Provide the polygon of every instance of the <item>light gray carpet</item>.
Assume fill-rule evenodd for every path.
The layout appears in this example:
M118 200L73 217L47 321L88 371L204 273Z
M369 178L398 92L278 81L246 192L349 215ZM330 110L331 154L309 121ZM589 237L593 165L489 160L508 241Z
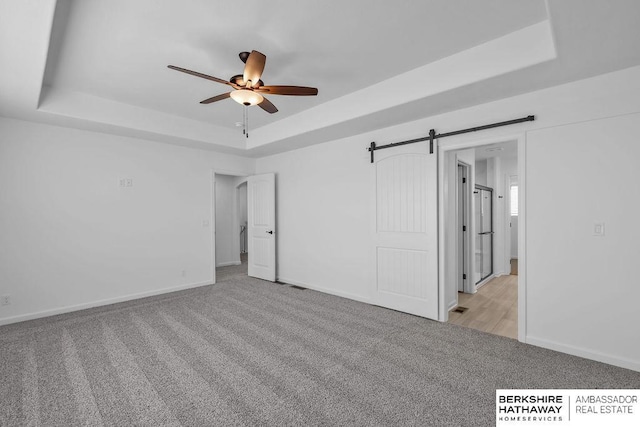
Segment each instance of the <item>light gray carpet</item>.
M533 347L508 339L448 324L444 324L308 290L232 275L225 282L212 286L13 325L0 328L0 425L64 426L85 425L207 426L212 425L386 425L489 426L495 424L495 389L500 388L640 388L640 373Z

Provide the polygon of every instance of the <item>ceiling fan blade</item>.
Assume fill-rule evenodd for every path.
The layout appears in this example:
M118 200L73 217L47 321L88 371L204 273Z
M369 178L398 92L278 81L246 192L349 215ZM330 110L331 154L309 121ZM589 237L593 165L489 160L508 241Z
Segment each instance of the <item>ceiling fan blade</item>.
M262 86L255 90L261 92L278 95L305 96L314 96L318 94L318 88L295 86Z
M215 96L204 100L199 103L203 104L209 104L218 101L226 99L230 97L230 92L228 93L226 93Z
M237 86L225 80L215 77L201 73L190 70L172 65L168 65L168 68L185 73L198 77L206 79L220 83L229 85L237 89Z
M266 56L258 51L253 50L247 59L246 62L243 75L243 80L248 83L251 80L252 86L257 85L259 81L265 66L266 60Z
M258 104L257 105L265 111L272 114L277 112L278 110L268 99L264 98L263 101Z

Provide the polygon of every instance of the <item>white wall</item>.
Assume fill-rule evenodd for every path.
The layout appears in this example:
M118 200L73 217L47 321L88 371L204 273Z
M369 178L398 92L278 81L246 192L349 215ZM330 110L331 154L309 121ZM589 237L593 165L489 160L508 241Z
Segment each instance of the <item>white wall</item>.
M476 160L475 165L475 183L479 185L490 186L487 181L488 169L487 159L482 160Z
M320 145L256 160L256 172L276 172L278 189L277 205L278 219L278 266L280 279L367 301L375 283L373 258L370 253L372 168L366 148L372 140L382 144L422 136L432 127L443 132L536 114L536 121L514 126L461 135L440 141L441 146L451 148L469 146L472 142L488 143L511 140L537 129L547 129L551 135L562 130L556 126L567 125L607 117L619 116L640 111L640 66L615 73L457 111ZM581 323L595 315L586 313L582 303L583 293L600 292L605 286L597 276L580 275L580 281L561 282L553 278L565 268L558 261L548 265L534 256L532 282L527 284L525 265L521 266L520 282L536 295L542 281L547 280L557 287L572 288L574 283L580 283L581 293L574 293L574 303L564 305L556 315L572 320L552 324L543 320L550 308L561 308L549 303L554 297L552 288L546 297L533 297L527 304L525 324L532 324L531 331L525 330L524 340L548 347L556 346L559 339L572 343L564 351L640 370L640 340L631 340L620 327L606 321L592 337ZM559 214L556 209L548 209L549 196L535 191L526 197L527 206L545 206L535 213L540 217L527 228L526 233L545 237L545 251L557 245L562 248L563 265L589 266L595 248L574 242L563 235L548 233L546 222L555 221ZM604 299L597 306L597 314L615 319L618 325L638 325L638 310L621 310L621 302ZM535 146L537 139L526 144L534 153L526 164L526 171L538 170L531 180L548 171L555 177L554 151L546 150L543 156ZM638 251L628 245L616 246L608 245L606 257L600 265L633 265ZM621 185L613 175L602 174L563 162L562 171L573 170L572 182L598 177L602 184L616 189ZM596 140L580 138L570 142L579 145L574 161L586 152L604 147L611 138ZM616 283L616 287L625 290L628 296L638 297L639 287L629 280ZM626 185L632 185L640 179L638 169L628 168L626 173L635 175ZM636 205L627 199L611 209L622 210ZM543 251L534 241L526 243L527 252ZM625 221L618 226L637 230L633 221L620 217ZM639 156L636 148L624 146L631 158ZM625 129L632 136L639 132ZM584 297L587 306L592 299ZM583 337L577 341L570 336Z
M517 156L501 156L502 167L502 171L507 178L514 176L517 178L518 170L518 160ZM515 140L513 144L516 144Z
M475 166L476 161L475 158L475 149L468 149L466 150L460 150L455 153L457 161L463 162L470 166L470 175L469 179L471 187L475 186L475 173L476 175Z
M511 227L510 228L510 259L518 259L518 233L519 225L518 216L510 216Z
M366 135L305 148L258 160L260 173L276 172L277 262L278 279L288 283L309 285L315 288L361 300L368 301L370 297L371 271L373 266L370 254L370 205L371 197L369 153L363 148L371 142Z
M527 270L528 334L533 342L563 350L591 349L607 356L614 351L617 357L640 369L640 336L636 327L640 324L640 313L635 304L640 298L637 262L640 257L640 229L637 225L640 209L638 193L640 148L637 137L640 133L640 114L632 114L530 132L527 137ZM594 223L605 223L605 236L594 236ZM534 167L544 163L544 168Z
M629 325L638 325L640 312L624 304L640 297L633 267L638 256L637 200L633 198L640 171L633 162L640 154L634 139L640 130L640 66L615 73L457 111L255 161L258 172L277 172L278 269L281 280L367 301L375 283L371 238L372 168L366 148L372 140L380 144L423 136L431 126L442 132L535 114L537 121L440 140L440 146L451 149L475 142L492 142L526 135L526 175L519 177L529 191L523 203L531 210L526 228L526 261L521 267L520 281L527 284L524 341L640 370L640 344ZM12 305L0 308L0 323L77 307L82 307L209 282L213 266L211 234L201 223L211 216L211 168L252 173L251 160L114 136L0 118L0 294L12 295ZM594 221L605 221L607 236L596 239L590 235ZM119 188L119 177L133 179L133 187Z
M211 221L212 167L252 173L253 160L129 138L0 118L0 295L11 295L11 305L0 307L0 324L49 314L192 286L211 283L213 266L211 225L203 226L203 221ZM132 180L133 187L119 187L119 178Z

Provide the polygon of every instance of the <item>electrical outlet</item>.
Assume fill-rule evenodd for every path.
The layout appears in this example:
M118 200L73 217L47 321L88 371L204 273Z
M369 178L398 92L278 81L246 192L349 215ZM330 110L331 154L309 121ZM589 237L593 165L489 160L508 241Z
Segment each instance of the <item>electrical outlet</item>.
M0 306L6 306L11 304L11 299L10 295L3 295L1 296L0 297Z

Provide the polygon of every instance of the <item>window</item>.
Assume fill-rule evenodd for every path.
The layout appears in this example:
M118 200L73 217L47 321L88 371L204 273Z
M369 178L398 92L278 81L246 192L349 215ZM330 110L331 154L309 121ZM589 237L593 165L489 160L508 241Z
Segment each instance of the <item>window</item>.
M510 187L510 208L511 216L518 216L518 188L517 184L512 184Z

